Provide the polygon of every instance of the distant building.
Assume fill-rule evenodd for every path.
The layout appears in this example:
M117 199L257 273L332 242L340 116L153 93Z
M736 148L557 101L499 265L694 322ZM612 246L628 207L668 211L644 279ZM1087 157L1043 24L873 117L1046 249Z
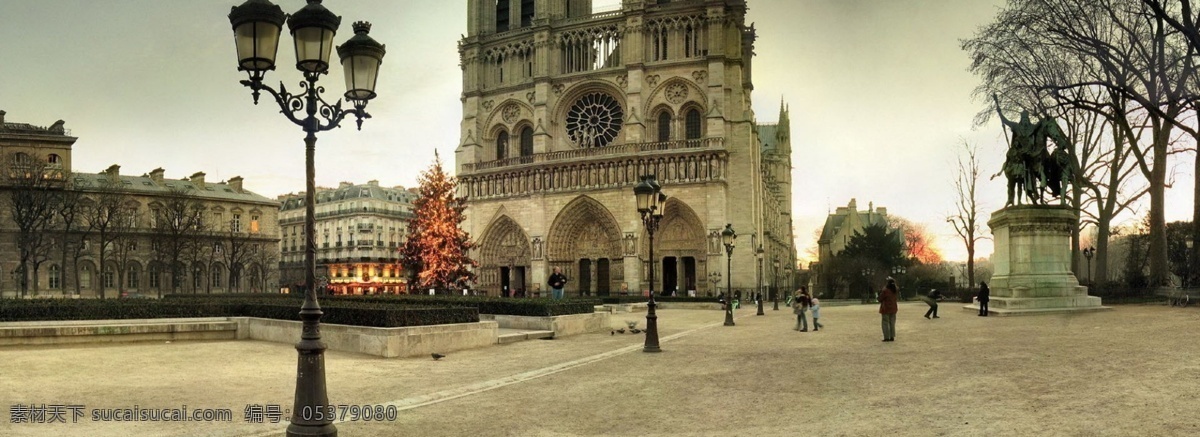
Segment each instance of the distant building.
M825 223L818 241L819 249L818 254L819 258L816 265L809 265L816 273L813 282L816 290L825 290L828 286L821 274L821 265L828 265L830 260L844 250L852 237L857 233L862 233L867 226L878 225L888 226L888 216L886 207L875 207L870 202L867 210L861 211L857 209L856 199L852 198L847 206L837 208L834 213L829 214Z
M139 176L120 175L120 166L114 164L102 173L72 173L71 152L75 139L59 120L48 128L4 121L5 112L0 110L0 155L4 168L0 186L0 248L0 291L11 296L21 289L20 251L23 246L34 254L28 263L27 290L38 294L98 296L103 289L109 298L121 293L156 294L174 292L205 293L268 291L276 288L278 231L275 226L278 203L244 189L241 176L219 183L206 182L202 171L180 180L165 179L161 168ZM14 219L13 203L63 202L48 196L14 196L35 188L79 199L74 209L53 203L48 223L36 228L42 239L33 244L19 241L20 228ZM166 209L179 198L187 198L195 219L188 227L175 233L176 252L167 251ZM116 199L122 207L102 232L95 212L104 210L105 199ZM77 212L69 222L60 212L71 210ZM105 250L104 268L100 268L100 250ZM177 261L175 269L170 268L170 259Z
M602 296L653 289L714 295L728 286L747 292L782 274L773 265L794 266L795 250L791 229L790 128L787 109L781 106L778 123L759 123L751 104L755 28L746 22L747 3L742 0L680 1L625 1L618 10L596 11L591 0L467 1L467 33L458 45L463 74L461 137L455 160L461 192L469 201L462 227L479 243L470 255L478 261L478 288L491 295L543 291L554 267L567 274L566 293ZM632 193L642 175L654 175L667 197L653 253ZM731 223L740 237L728 266L720 234ZM734 276L713 282L718 274Z
M413 217L413 202L417 196L416 192L399 187L382 187L373 179L363 186L342 181L337 188L317 188L315 209L316 219L315 236L318 283L327 283L334 294L352 294L393 293L407 291L406 278L400 263L401 257L400 249L405 241L409 222ZM281 285L300 284L304 283L304 192L278 196L281 206L279 225L283 232L281 244Z

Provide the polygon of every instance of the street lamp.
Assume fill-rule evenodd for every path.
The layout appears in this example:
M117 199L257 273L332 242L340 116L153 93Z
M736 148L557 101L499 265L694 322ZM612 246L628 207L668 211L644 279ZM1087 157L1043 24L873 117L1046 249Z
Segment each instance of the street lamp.
M292 419L287 429L287 436L336 436L332 416L318 413L328 404L323 358L326 345L321 341L320 326L321 310L316 298L315 247L315 167L314 162L316 133L336 128L347 115L354 115L360 130L363 119L371 117L364 108L376 95L374 89L380 64L385 53L385 47L368 36L370 24L366 22L353 23L354 36L336 49L344 69L347 90L344 95L354 109L342 109L341 100L331 105L320 96L324 89L316 85L320 76L327 73L333 37L342 19L321 5L321 0L308 0L307 5L288 18L277 5L267 0L248 0L239 6L234 6L228 16L234 32L239 71L246 71L250 79L239 82L251 90L256 106L262 90L272 95L286 117L305 131L306 192L305 197L305 300L299 313L303 323L301 339L297 345L298 357L297 381ZM267 71L274 70L280 33L285 19L293 37L298 70L304 75L300 94L289 94L281 82L278 92L262 82Z
M900 276L906 273L906 267L901 265L897 265L892 267L892 272L893 276ZM901 298L903 298L903 290L900 293ZM896 282L901 282L900 280Z
M782 287L779 278L779 272L781 263L777 255L773 260L773 278L775 283L776 291L777 296L781 291ZM778 301L775 302L776 308L778 310Z
M1093 285L1091 265L1091 260L1095 254L1096 249L1093 247L1089 247L1082 250L1083 255L1087 261L1088 281L1088 285Z
M737 236L730 223L725 228L721 233L722 241L726 249L727 257L727 291L729 295L727 298L726 310L724 326L734 326L735 324L733 320L732 305L731 268L731 258Z
M763 266L764 249L760 244L756 249L756 268L758 280L757 297L758 302L756 315L760 316L765 315L763 307L762 288L761 271Z
M654 234L663 216L663 208L667 196L661 193L661 186L657 183L655 175L643 175L639 184L634 187L637 209L640 214L649 238L650 273L649 278L649 300L648 304L646 337L643 352L661 352L657 329L656 304L654 300L654 270L656 261L653 254L654 246Z
M864 294L862 300L863 303L868 303L872 292L870 284L870 279L874 273L873 269L868 268L862 270L862 275L866 284L867 291Z
M708 275L709 281L713 283L713 290L719 292L718 285L721 280L721 273L718 271L712 272Z

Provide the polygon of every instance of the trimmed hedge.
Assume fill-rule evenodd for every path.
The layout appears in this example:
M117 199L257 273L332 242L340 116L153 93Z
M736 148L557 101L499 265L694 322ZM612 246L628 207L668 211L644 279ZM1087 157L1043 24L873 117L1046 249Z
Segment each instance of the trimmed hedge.
M299 321L299 306L288 302L266 302L262 299L218 299L134 300L51 299L17 300L0 299L0 321L79 320L175 318L186 317L255 317ZM405 305L381 302L329 302L321 305L323 313L321 321L325 323L380 327L396 327L479 322L478 310L471 307L457 307L451 308Z
M446 306L467 306L477 308L479 314L488 314L526 316L553 316L575 314L586 314L595 312L595 306L600 304L600 299L578 298L570 298L559 300L548 298L510 298L479 296L411 295L369 295L365 296L337 296L325 298L321 301L404 302L411 304Z
M709 297L700 296L696 297L678 296L655 296L655 302L685 302L708 303L718 303L720 298L715 296ZM648 297L638 296L609 296L600 298L604 304L617 304L644 303L648 302Z
M551 316L593 313L596 305L603 304L599 298L569 298L558 300L547 298L509 298L480 296L401 294L378 294L376 295L343 295L319 297L318 301L323 307L338 302L370 302L405 305L409 306L414 305L448 307L469 307L478 309L478 314L491 314L525 316ZM264 302L298 302L303 294L258 293L260 294L172 294L165 296L165 300L210 301L236 300L241 299ZM672 299L684 301L716 302L715 298L677 298ZM630 302L644 301L644 298L631 298Z

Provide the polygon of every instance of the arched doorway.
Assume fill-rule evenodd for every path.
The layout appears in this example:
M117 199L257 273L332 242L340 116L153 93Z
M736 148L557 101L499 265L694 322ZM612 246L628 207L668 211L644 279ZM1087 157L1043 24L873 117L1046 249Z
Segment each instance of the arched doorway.
M623 278L623 264L621 250L621 232L612 214L599 202L587 196L580 196L563 208L553 222L547 240L547 256L551 267L559 267L569 275L567 290L569 294L590 295L607 295L614 290Z
M679 295L686 296L691 289L700 294L712 285L704 280L707 274L705 262L706 239L702 223L693 210L684 202L674 198L669 198L664 208L664 216L655 235L655 251L656 290L668 295L677 290ZM649 256L648 238L643 238L641 258L644 262Z
M513 295L518 291L527 291L531 273L531 253L529 240L523 229L512 219L504 214L491 221L480 240L480 268L478 276L479 287L491 295Z

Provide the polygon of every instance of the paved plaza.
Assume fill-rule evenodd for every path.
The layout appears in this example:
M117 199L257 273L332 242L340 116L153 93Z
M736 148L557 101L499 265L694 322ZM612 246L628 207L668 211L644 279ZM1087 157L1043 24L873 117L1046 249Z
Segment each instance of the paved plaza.
M337 424L341 436L383 436L780 435L1197 435L1195 394L1200 392L1200 364L1195 332L1200 310L1151 305L1118 306L1109 312L1021 317L978 317L949 302L942 305L942 319L923 319L924 304L902 303L896 343L882 343L876 306L825 306L821 332L793 332L794 317L785 309L756 317L752 308L739 309L736 327L722 327L722 312L707 310L666 310L659 313L663 353L641 353L642 335L589 334L552 340L535 340L453 353L438 362L428 358L388 359L338 352L326 353L330 403L396 406L396 421L346 421ZM246 406L275 404L291 409L297 355L290 345L250 341L115 344L0 348L0 398L5 414L0 436L85 435L89 436L282 435L283 424L247 423ZM133 408L225 408L233 411L231 422L92 422L92 408ZM82 404L87 414L76 423L11 423L12 405ZM644 313L613 314L614 328L636 318L644 328Z

